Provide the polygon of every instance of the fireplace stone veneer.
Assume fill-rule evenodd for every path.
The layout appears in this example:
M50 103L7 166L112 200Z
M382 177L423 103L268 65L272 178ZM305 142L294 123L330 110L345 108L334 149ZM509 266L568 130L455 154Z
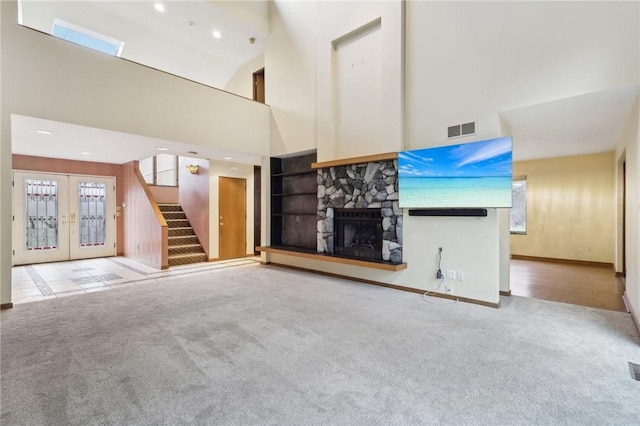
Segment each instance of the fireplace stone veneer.
M402 229L403 225L402 210L398 206L397 160L389 160L362 164L331 167L318 170L318 180L317 239L317 253L335 254L334 227L334 209L379 209L382 217L382 241L381 254L382 260L397 264L402 262Z

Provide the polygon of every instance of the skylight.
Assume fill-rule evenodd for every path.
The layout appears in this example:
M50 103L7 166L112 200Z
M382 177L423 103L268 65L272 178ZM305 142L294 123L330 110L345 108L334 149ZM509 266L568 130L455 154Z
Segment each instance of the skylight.
M124 42L118 40L58 19L55 19L53 24L52 35L76 44L114 56L119 56L121 55Z

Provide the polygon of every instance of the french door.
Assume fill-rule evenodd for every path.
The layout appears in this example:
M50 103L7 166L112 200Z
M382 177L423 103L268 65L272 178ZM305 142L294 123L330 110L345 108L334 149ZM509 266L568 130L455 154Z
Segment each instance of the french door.
M14 192L13 197L14 219L14 265L110 256L116 255L115 186L116 178L14 171Z

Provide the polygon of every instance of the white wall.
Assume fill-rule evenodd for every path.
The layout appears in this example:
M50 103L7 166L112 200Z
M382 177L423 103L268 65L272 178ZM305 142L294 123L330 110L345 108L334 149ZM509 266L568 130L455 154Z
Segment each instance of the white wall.
M506 293L510 293L510 263L511 259L510 246L510 209L497 209L499 238L499 290Z
M295 2L275 0L271 8L271 34L265 51L266 97L272 108L271 135L271 155L289 154L317 148L318 162L359 155L398 151L403 147L403 38L404 2L397 0L378 2ZM381 22L380 30L343 50L334 50L332 42L379 18ZM349 68L341 65L358 62L362 74L348 74ZM350 112L359 114L359 120L344 121ZM359 77L371 70L368 82ZM369 128L362 129L363 120L368 120Z
M445 286L451 285L452 295L496 304L499 303L499 223L497 209L488 209L488 216L480 218L470 217L422 217L408 216L406 209L403 218L405 229L403 241L404 262L408 264L407 269L395 272L390 272L374 269L272 254L268 258L273 262L348 276L423 290L445 293ZM443 247L442 269L444 273L448 269L464 272L464 281L446 279L441 288L435 274L438 268L438 247Z
M316 2L294 2L283 0L275 0L270 3L270 32L265 51L265 95L267 103L271 106L270 129L270 156L277 156L315 149L316 145L315 129L316 109L315 103L316 91L315 56L316 15L317 7Z
M382 84L381 70L384 59L381 51L382 37L381 22L376 20L373 28L358 32L338 42L334 42L334 49L332 57L333 83L333 92L334 148L332 156L349 158L361 155L384 152L386 139L382 133L382 107L384 103L381 98ZM364 152L363 147L367 148Z
M264 54L261 54L247 62L237 69L224 88L225 91L245 97L249 99L253 99L253 73L264 67Z
M627 299L637 320L640 321L640 266L638 262L640 255L640 195L638 191L640 187L640 176L638 172L640 165L640 97L639 95L630 114L616 151L616 161L623 156L626 158L626 176L627 180L626 189L626 266L625 291ZM617 265L621 264L620 257L622 253L618 251ZM617 228L622 227L619 214Z
M403 108L404 104L403 81L404 40L403 31L405 2L397 0L377 2L323 2L316 13L318 22L316 42L317 114L317 144L318 162L378 153L401 151L404 146ZM354 37L342 43L331 44L377 19L381 21L380 29L369 33L361 38Z
M12 228L11 216L12 212L11 171L11 141L7 130L10 125L10 117L6 114L1 114L4 109L4 88L6 83L3 77L2 67L4 63L4 37L0 41L0 304L6 304L11 303L11 262ZM3 8L0 6L0 34L2 30L3 14Z
M254 166L227 162L210 161L209 169L210 187L209 207L210 217L209 227L210 231L209 248L209 257L216 260L219 256L219 177L229 177L246 179L246 242L247 254L254 254L254 218L253 214L254 210Z

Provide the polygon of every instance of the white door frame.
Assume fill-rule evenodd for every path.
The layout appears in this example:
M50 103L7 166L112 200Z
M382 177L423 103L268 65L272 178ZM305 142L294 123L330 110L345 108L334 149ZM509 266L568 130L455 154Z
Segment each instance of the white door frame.
M12 264L28 264L98 257L116 256L116 238L117 234L115 208L116 203L115 184L115 177L80 175L61 173L50 173L14 170L13 175L14 190L13 199L13 253ZM27 179L51 181L58 181L58 209L57 213L58 243L56 249L40 250L27 250L26 246L25 223L25 183ZM95 195L97 202L91 205L85 196L84 219L80 201L79 186L80 182L87 182L96 183L103 186L105 196ZM100 244L90 244L94 240L88 239L87 226L103 220L105 225L105 237ZM101 207L104 202L105 211L104 218L91 215L88 207L95 206ZM84 234L84 245L80 242Z

